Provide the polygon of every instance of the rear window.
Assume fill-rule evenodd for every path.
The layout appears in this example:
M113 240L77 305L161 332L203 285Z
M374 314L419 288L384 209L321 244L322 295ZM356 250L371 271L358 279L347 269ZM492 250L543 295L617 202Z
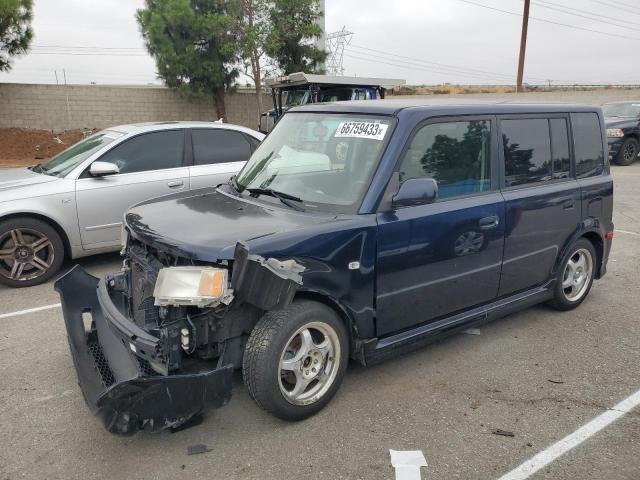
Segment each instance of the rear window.
M586 178L599 175L604 171L604 149L602 139L602 132L598 116L594 113L572 113L571 116L575 154L576 168L576 178Z
M523 118L525 119L501 120L501 127L505 164L505 186L509 187L567 178L571 177L571 168L568 127L566 118Z
M540 182L551 179L552 172L551 161L551 144L548 119L517 119L515 120L505 120L501 121L502 138L504 147L505 169L505 181L507 187Z
M251 146L248 141L242 133L236 131L223 129L193 129L192 134L194 161L194 165L205 165L221 163L238 162L244 162L251 156Z

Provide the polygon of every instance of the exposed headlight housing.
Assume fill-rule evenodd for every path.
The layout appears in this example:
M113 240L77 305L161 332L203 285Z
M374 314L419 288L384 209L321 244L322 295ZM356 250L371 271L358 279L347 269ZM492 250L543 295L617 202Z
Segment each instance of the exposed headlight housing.
M611 129L607 129L607 137L612 138L620 138L624 137L624 131L621 129L617 128L613 128Z
M228 271L224 269L211 267L171 267L160 269L153 293L156 306L195 306L200 308L214 306L223 303L227 304L231 302L233 296L228 283Z

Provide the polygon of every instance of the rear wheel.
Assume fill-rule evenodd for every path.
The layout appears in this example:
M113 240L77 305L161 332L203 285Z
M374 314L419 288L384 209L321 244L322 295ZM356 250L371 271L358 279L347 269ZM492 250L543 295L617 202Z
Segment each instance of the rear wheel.
M637 158L640 150L640 146L637 140L633 138L627 138L623 143L618 154L616 158L616 162L618 165L627 166L632 164Z
M267 313L258 323L252 332L246 346L243 363L243 378L250 395L261 407L277 417L287 420L300 420L315 414L329 402L339 387L346 370L348 359L348 343L347 332L342 321L332 309L320 303L305 300L295 302L285 309Z
M51 278L60 268L64 259L64 246L59 234L48 224L40 220L29 218L17 218L0 222L0 283L13 287L24 287L36 285L44 282Z
M577 307L585 299L589 292L592 285L595 273L596 258L597 258L593 244L588 240L583 238L577 241L572 247L559 270L555 285L554 298L549 302L551 306L559 310L569 310Z

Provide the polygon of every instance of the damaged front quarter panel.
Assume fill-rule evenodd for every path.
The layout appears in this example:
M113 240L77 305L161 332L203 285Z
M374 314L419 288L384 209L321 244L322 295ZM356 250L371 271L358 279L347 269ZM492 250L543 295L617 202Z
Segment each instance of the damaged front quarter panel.
M248 248L242 243L238 241L235 251L231 285L236 300L252 305L262 310L267 311L284 308L291 303L297 290L302 284L302 277L305 267L292 259L281 261L274 258L266 259L258 255L249 254Z

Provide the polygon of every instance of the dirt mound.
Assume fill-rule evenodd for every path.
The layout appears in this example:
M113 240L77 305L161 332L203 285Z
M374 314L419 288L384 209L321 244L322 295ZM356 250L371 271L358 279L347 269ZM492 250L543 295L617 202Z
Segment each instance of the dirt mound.
M81 140L83 136L83 130L71 130L55 132L46 130L11 128L0 128L0 167L30 165L44 162L53 156Z

